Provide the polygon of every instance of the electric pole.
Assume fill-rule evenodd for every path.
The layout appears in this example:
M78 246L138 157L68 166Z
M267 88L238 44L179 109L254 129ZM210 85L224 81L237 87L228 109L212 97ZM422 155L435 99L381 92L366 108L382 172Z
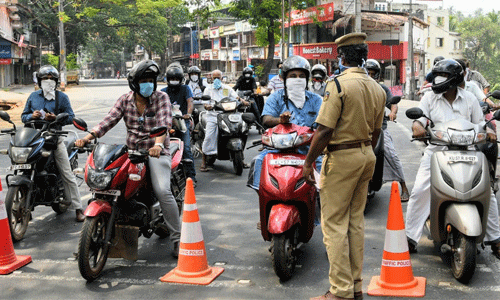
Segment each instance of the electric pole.
M410 66L410 77L409 96L412 101L413 100L415 99L415 78L414 61L414 57L413 36L413 26L412 5L412 0L410 0L409 24L409 39L408 43L409 49L409 55L408 59Z
M355 32L361 32L361 21L362 23L361 16L361 0L355 0Z
M59 0L59 35L60 57L59 61L60 75L60 88L63 92L64 91L67 83L66 76L66 51L65 40L64 27L62 13L64 12L63 1L64 0Z

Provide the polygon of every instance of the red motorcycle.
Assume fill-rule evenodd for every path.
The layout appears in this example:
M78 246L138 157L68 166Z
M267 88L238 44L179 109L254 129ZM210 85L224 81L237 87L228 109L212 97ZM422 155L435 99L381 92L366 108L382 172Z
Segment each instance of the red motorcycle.
M306 156L297 152L300 146L310 144L314 131L310 128L289 123L281 124L269 129L262 135L261 143L271 149L278 150L268 153L263 159L258 193L260 209L260 229L264 240L272 242L271 251L274 270L280 279L284 281L290 279L294 270L297 259L297 249L304 243L308 242L313 236L315 211L315 203L319 194L315 186L308 185L302 176L303 166Z
M137 259L137 239L141 234L149 239L154 233L161 237L167 237L169 233L165 225L159 202L155 196L149 178L148 162L149 155L146 150L129 150L126 145L111 145L98 143L95 139L93 144L80 149L91 153L87 160L84 173L86 182L92 192L92 197L84 213L86 217L81 233L78 249L78 264L81 275L87 280L94 280L101 274L108 257L121 257L131 259ZM182 162L183 144L181 140L172 138L169 149L172 157L171 189L178 205L179 213L181 213L183 204L186 178ZM151 130L149 137L153 138L167 133L167 127L156 127ZM73 123L76 128L88 132L86 121L79 118L74 118Z

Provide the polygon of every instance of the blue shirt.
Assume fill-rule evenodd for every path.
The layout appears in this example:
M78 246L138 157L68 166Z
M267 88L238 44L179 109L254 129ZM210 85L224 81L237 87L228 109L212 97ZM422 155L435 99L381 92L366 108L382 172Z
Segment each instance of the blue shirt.
M262 116L268 115L276 118L286 111L290 111L291 115L290 122L297 125L310 127L314 124L322 103L322 98L318 95L309 91L306 91L306 100L303 108L301 110L295 106L292 101L288 101L288 108L283 99L284 97L285 89L274 92L270 95L265 104L263 109Z
M28 98L21 116L22 122L25 123L31 120L32 114L35 110L41 111L45 108L47 111L57 114L65 112L69 114L69 118L67 120L63 125L73 124L72 123L74 117L74 113L71 106L68 96L64 93L56 90L56 97L59 96L58 105L58 112L55 111L56 100L49 100L45 99L42 93L43 92L41 89L30 94L29 98Z
M168 86L160 90L163 92L167 93L169 97L171 104L176 104L180 105L180 109L181 111L184 115L188 113L188 104L187 100L193 97L191 89L186 85L181 85L177 88L169 88Z

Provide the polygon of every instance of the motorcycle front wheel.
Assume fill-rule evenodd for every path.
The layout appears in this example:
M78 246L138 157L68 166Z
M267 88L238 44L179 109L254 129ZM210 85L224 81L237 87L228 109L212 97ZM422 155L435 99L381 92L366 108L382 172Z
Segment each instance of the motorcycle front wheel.
M29 192L29 188L24 185L22 186L13 186L9 187L6 195L5 200L6 210L9 222L10 230L13 242L17 242L23 239L24 235L27 230L31 212L28 202L27 196Z
M452 254L451 260L451 264L452 272L454 276L459 282L464 283L468 283L472 277L475 271L476 263L476 255L477 255L475 238L463 235L462 233L455 230L453 237L454 247Z
M241 175L243 171L243 153L242 151L238 151L234 153L233 165L236 175Z
M298 232L298 228L296 226L289 231L279 235L273 235L272 242L273 244L271 253L272 257L273 267L276 274L282 281L286 281L291 278L295 268L297 259L295 251L296 244Z
M78 249L78 262L79 270L83 278L89 281L96 279L101 273L106 263L109 251L109 244L105 241L108 221L109 223L109 215L105 214L101 214L94 217L86 217L82 229Z
M50 204L52 208L56 214L61 214L67 211L67 210L71 204L71 198L68 205L65 198L62 179L60 177L58 181L58 186L60 187L58 201L54 201Z

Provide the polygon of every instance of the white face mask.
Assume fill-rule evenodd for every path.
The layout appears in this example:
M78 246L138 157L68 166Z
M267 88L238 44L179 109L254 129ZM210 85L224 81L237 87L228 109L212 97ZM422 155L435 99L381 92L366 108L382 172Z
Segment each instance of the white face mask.
M172 85L179 85L180 81L175 81L173 80L168 82Z
M302 109L305 103L305 92L307 84L307 82L305 78L290 78L286 79L286 85L288 98L292 101L297 108Z
M442 76L436 76L434 79L434 84L439 84L447 80L449 78Z
M41 89L43 90L43 94L44 96L47 100L51 100L55 99L55 91L56 83L54 80L50 79L46 79L41 81Z
M315 90L319 90L321 87L322 83L320 82L314 82L314 84L313 85Z
M248 78L252 75L250 74L245 74L245 77Z
M193 75L189 78L191 78L191 81L197 82L198 80L198 76L197 75Z

